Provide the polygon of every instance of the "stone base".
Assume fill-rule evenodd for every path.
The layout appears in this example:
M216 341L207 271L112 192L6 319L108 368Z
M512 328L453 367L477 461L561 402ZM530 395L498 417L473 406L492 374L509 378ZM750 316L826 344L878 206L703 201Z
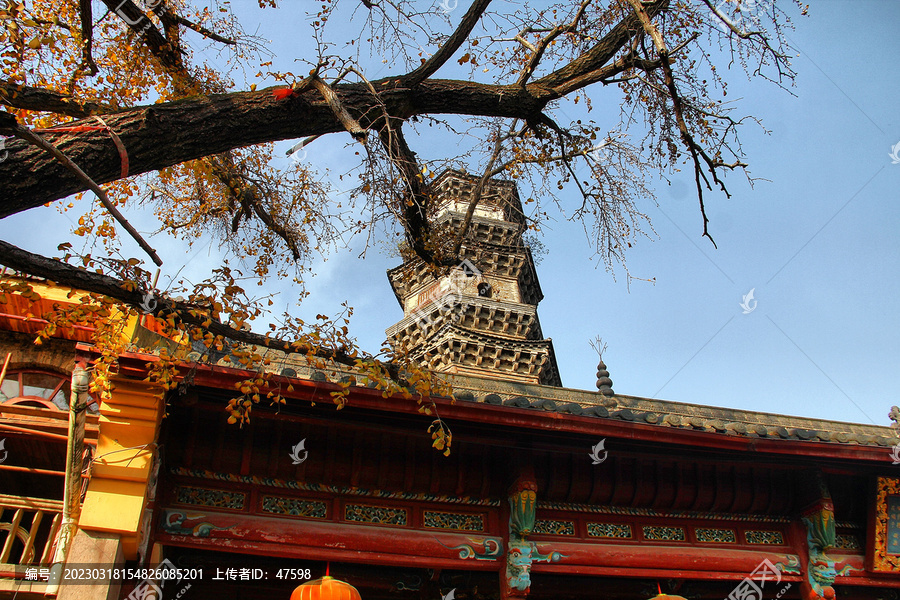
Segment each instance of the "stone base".
M95 531L78 530L70 547L66 563L67 567L92 565L99 569L110 569L123 566L125 562L120 535ZM121 579L106 579L76 584L61 585L58 592L57 600L118 600L121 586Z

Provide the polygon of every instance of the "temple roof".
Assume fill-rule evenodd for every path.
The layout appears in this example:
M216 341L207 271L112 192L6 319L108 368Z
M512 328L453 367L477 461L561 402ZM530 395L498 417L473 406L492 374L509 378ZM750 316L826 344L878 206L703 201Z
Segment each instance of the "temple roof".
M699 432L752 439L785 440L888 448L900 444L900 432L888 426L870 425L653 399L618 394L607 396L599 392L536 384L493 378L443 373L443 377L452 384L455 400L462 402L556 414L553 418L586 417L655 426L660 428ZM285 375L322 382L344 380L352 374L347 371L330 369L326 372L305 366L299 356L273 359L270 369L276 372L289 368Z
M807 443L827 447L889 448L900 444L900 431L888 426L871 425L646 398L617 394L609 396L600 392L529 383L507 379L445 373L440 373L452 386L456 407L485 406L484 420L502 423L496 419L502 412L542 414L556 423L554 430L568 429L563 423L571 419L573 428L582 430L586 419L596 419L598 423L634 424L644 430L648 427L660 428L661 439L667 439L665 431L707 435L746 441L748 449L754 449L753 440L765 441L770 449L772 443ZM347 369L331 367L323 369L310 366L303 356L260 347L270 361L264 369L276 376L269 385L280 388L286 383L313 382L316 389L326 391L333 385L336 390L340 382L351 382L350 391L375 387L374 383L357 380L359 375ZM189 363L182 367L185 373L190 372L195 385L231 391L233 383L252 373L235 367L235 363L220 359L216 365ZM134 375L145 371L149 354L124 354L119 361L134 361L127 369ZM464 411L466 420L479 420L480 411ZM78 344L80 351L90 353L95 351L90 345ZM287 397L307 397L308 392L284 393ZM848 458L863 458L852 453Z
M455 401L557 414L553 418L586 417L682 430L754 439L785 440L892 448L900 443L900 431L889 426L871 425L647 398L620 394L606 395L600 392L529 383L501 378L490 378L441 372L440 376L451 383ZM302 356L260 347L261 351L272 359L267 371L292 379L337 383L354 377L354 373L345 369L330 368L323 370L310 367ZM232 367L237 363L219 361L216 370L243 371ZM537 340L531 343L549 343L549 340Z
M735 409L622 395L605 396L599 392L484 379L454 375L449 377L455 390L454 397L461 401L477 402L586 416L593 416L662 427L708 432L734 436L890 447L900 443L900 432L888 426L869 425Z

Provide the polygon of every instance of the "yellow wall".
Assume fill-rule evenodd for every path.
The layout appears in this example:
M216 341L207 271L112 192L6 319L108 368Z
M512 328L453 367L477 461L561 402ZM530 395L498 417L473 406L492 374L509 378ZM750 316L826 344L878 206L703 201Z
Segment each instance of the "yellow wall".
M142 513L145 507L153 459L157 453L156 444L159 427L164 411L161 389L144 381L117 378L113 380L115 388L108 402L102 402L97 453L93 464L91 478L79 521L79 527L84 530L101 531L120 535L126 560L136 559Z

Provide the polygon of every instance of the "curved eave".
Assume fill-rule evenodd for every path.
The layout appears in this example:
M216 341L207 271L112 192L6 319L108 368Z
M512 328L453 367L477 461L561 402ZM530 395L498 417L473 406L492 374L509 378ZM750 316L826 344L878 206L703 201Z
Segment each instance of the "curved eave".
M404 268L405 264L402 264L398 266L387 270L386 273L389 283L402 310L404 307L404 303L403 298L399 291L397 286L393 285L395 280L394 275L397 274Z
M508 314L524 314L533 319L538 332L541 331L536 309L534 305L523 304L490 298L483 298L466 294L459 294L458 298L463 299L437 306L442 306L447 310L443 312L464 311L469 307L476 304L502 311ZM387 337L391 338L406 330L421 317L413 315L408 315L385 330ZM514 340L523 339L519 336L494 333L499 338ZM429 339L444 329L437 326L426 339ZM432 307L431 312L440 313L440 307ZM467 331L477 332L476 330L469 328L463 328ZM430 307L426 304L423 309Z
M848 443L794 438L785 439L707 430L681 428L636 421L621 414L611 414L607 417L569 412L572 403L562 406L563 410L549 410L541 406L528 408L491 402L434 397L443 418L544 432L620 438L651 443L781 456L880 462L889 468L890 446L900 442L890 428L821 421L830 430L840 431L848 426L864 432L881 433L877 438ZM380 390L364 387L351 387L346 412L361 409L412 415L419 415L420 405L415 398L406 399L400 396L384 398ZM330 392L339 390L342 386L324 376L317 380L273 375L270 384L286 397L304 401L331 402ZM179 368L179 379L196 367L193 377L194 385L231 392L236 384L251 375L249 371L228 367L184 363ZM147 372L146 363L156 357L141 354L123 353L120 358L120 375L144 378ZM597 395L596 393L530 385L520 387ZM79 343L78 350L87 355L95 355L93 348ZM285 392L286 384L292 384L295 391ZM299 418L286 414L273 418ZM782 417L789 422L792 417Z
M446 323L427 338L411 355L413 359L419 359L430 351L437 348L446 342L457 341L515 348L524 348L535 354L541 354L546 353L546 365L540 369L540 379L547 382L543 385L554 387L562 386L551 338L530 340L497 335L493 335L451 323Z
M476 249L482 253L492 253L502 254L521 253L524 258L521 268L511 275L522 284L524 278L531 278L527 283L529 289L534 295L535 301L530 305L537 306L543 299L543 293L541 288L531 250L529 246L506 246L488 243L483 243ZM403 269L415 268L413 264L421 264L421 259L416 259L413 263L407 262L386 271L389 283L401 308L404 307L404 293L411 294L425 288L431 281L407 283L403 281ZM465 242L461 248L462 255L469 256ZM500 277L508 277L508 275L501 275L488 271L488 274ZM476 256L474 260L477 266L479 261Z

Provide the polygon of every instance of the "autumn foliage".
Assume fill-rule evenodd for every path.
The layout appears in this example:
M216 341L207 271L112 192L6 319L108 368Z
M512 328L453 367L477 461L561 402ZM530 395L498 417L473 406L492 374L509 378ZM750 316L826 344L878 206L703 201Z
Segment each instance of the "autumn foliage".
M534 232L555 213L583 221L599 256L610 265L624 262L625 250L651 229L640 203L653 200L647 177L686 168L694 173L703 236L710 237L704 208L712 193L728 195L722 174L747 168L737 135L743 122L726 100L725 68L739 64L748 76L787 86L793 76L784 31L791 26L788 12L806 13L802 5L702 0L566 0L494 6L490 0L474 0L452 11L410 0L334 0L277 6L275 0L259 0L259 10L281 10L316 41L316 56L297 56L297 72L275 69L265 45L226 3L179 0L7 0L0 11L0 128L9 158L0 164L0 218L54 201L63 210L75 210L71 194L106 194L108 204L91 203L71 233L91 252L75 252L71 240L62 240L58 256L48 259L0 242L0 262L17 270L87 291L78 307L50 317L54 327L104 318L110 308L139 319L149 293L156 303L152 312L167 338L201 351L200 362L221 351L250 373L228 408L232 422L245 423L256 402L285 400L266 390L267 364L279 353L300 354L314 366L352 370L389 394L426 397L447 391L435 378L389 349L370 354L357 349L347 327L351 308L309 324L286 314L266 327L271 299L246 292L247 283L264 283L268 277L293 277L301 290L312 258L333 248L342 235L398 235L406 252L420 257L437 272L459 262L461 232L446 232L430 221L435 208L428 183L441 166L465 164L484 181L497 177L517 180L528 189L526 222ZM162 293L155 289L152 269L144 260L120 257L125 222L115 211L150 205L160 220L156 240L168 234L191 242L210 236L253 271L243 274L223 263L203 282ZM298 140L304 148L330 139L355 147L360 163L347 177L355 182L352 207L335 207L327 178L298 163L284 171L273 163L274 141ZM412 134L422 121L473 142L427 165L418 158ZM139 349L157 355L150 377L169 390L179 383L176 366L188 358L167 347ZM101 326L96 343L103 354L96 370L99 389L123 344ZM564 101L580 107L612 106L600 120L567 119L559 107ZM449 450L449 436L439 419L431 429L436 449ZM561 201L561 189L576 189L579 202ZM339 408L348 396L345 388L334 396ZM479 185L469 208L470 216L481 197ZM228 58L211 62L209 47ZM386 75L369 76L387 64Z

